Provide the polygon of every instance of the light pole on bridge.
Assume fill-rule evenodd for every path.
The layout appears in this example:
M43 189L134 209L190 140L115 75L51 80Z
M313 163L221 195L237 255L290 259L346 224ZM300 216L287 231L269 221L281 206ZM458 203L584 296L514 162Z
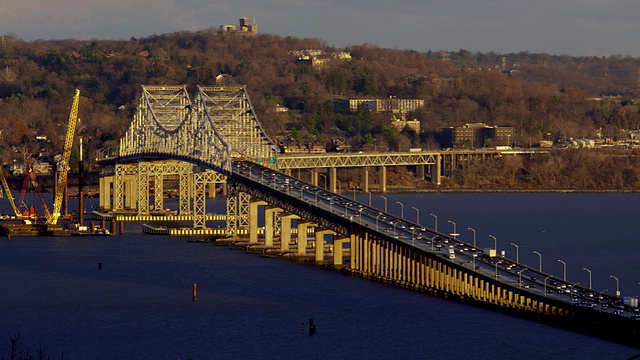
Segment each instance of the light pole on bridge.
M552 277L552 275L548 275L550 276L545 277L544 282L544 289L545 297L548 295L546 295L547 293L547 280Z
M470 227L468 227L468 230L472 231L473 235L473 247L476 248L476 230Z
M573 304L573 290L574 286L581 284L578 281L577 283L571 284L570 289L570 303Z
M401 213L400 219L403 219L404 221L404 210L403 210L404 208L403 203L399 201L396 201L396 203L400 205Z
M592 275L591 270L585 267L583 267L583 270L587 272L589 276L589 289L593 288L592 287Z
M317 174L324 179L324 188L326 191L327 187L327 178L325 174Z
M384 196L380 195L380 196L384 201L384 212L387 213L387 198Z
M497 239L496 237L492 235L488 235L488 237L492 238L494 241L494 252L495 252L494 256L495 256L499 255L497 253Z
M558 259L557 261L563 264L563 281L566 281L566 262L562 260Z
M376 231L379 231L379 220L380 216L384 215L382 214L384 213L380 212L379 213L376 217Z
M610 278L613 278L616 282L616 297L620 297L619 283L619 279L616 276L610 275Z
M415 207L412 207L412 209L416 211L416 221L417 225L420 225L420 220L419 209Z
M434 232L438 233L438 217L434 214L432 213L430 214L433 218L434 216Z
M519 264L519 246L516 244L512 242L511 241L510 245L514 246L516 251L516 255L515 259L517 264Z
M523 268L522 270L518 272L519 278L519 287L522 288L522 273L527 270L528 270L527 268Z
M356 201L356 187L353 185L351 185L353 189L353 200Z
M453 231L450 235L455 239L457 239L458 234L456 228L456 223L453 221L449 220L447 221L453 225Z
M541 253L537 252L538 251L533 251L533 253L538 255L539 257L539 272L542 272L542 257Z

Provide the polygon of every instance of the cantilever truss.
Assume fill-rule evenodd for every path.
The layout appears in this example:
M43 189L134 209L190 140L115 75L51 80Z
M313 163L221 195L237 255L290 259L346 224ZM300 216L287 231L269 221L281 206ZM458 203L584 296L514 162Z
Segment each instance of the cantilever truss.
M242 86L227 86L205 87L198 87L198 94L196 98L196 108L212 121L214 126L218 131L221 137L229 144L232 158L237 158L260 163L265 166L277 169L276 147L266 135L259 122L250 102L246 89Z
M225 174L231 174L231 157L229 147L224 138L218 132L206 111L195 109L184 86L142 86L142 92L136 114L128 130L120 140L119 156L121 160L148 158L169 158L192 162L215 170Z

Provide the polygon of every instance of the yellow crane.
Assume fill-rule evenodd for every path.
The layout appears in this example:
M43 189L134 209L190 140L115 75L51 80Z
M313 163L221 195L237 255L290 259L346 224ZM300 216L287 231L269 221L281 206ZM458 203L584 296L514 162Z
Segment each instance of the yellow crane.
M11 205L14 212L17 218L21 218L23 216L22 215L19 210L15 204L15 201L11 192L11 190L4 175L4 171L0 168L0 180L2 183L3 188Z
M70 113L64 146L63 153L58 165L58 177L55 192L55 198L53 204L53 212L51 216L47 221L48 224L57 224L60 213L63 197L67 184L67 177L69 168L69 164L72 146L74 141L76 125L79 121L78 116L78 109L80 94L80 90L76 89Z

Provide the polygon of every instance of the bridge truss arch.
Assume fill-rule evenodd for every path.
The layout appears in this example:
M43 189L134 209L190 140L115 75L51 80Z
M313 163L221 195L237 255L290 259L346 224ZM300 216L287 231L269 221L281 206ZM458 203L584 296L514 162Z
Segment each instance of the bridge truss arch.
M206 167L225 174L231 174L231 157L228 144L220 135L206 112L202 112L195 109L185 86L143 86L137 109L129 128L121 139L118 156L119 161L150 159L169 159L182 160Z
M196 107L198 111L204 113L201 117L209 119L220 135L230 146L231 158L239 159L256 162L270 168L277 168L277 146L269 139L258 120L245 87L241 86L199 86L196 98Z

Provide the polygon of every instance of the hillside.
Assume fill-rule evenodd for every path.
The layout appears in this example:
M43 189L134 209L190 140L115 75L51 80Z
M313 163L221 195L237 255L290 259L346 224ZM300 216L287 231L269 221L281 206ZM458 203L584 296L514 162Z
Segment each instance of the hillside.
M85 138L87 170L94 170L96 153L102 149L116 149L118 137L131 119L142 84L185 84L190 87L215 84L217 75L226 74L224 80L246 85L256 112L267 133L274 139L325 143L338 139L358 150L405 150L411 147L436 148L435 135L441 128L473 122L516 127L516 145L526 145L545 139L593 137L597 131L614 139L640 127L640 112L636 103L639 59L624 57L576 57L521 53L516 54L472 53L462 50L450 53L420 53L408 50L387 49L364 45L338 49L330 47L318 39L303 39L262 34L255 37L230 36L208 28L202 31L165 34L124 41L96 41L60 40L25 42L14 36L6 36L0 47L0 158L5 164L20 163L33 153L49 161L61 150L71 98L76 87L82 90L79 134ZM348 111L348 98L389 98L425 100L425 106L405 116L421 121L419 133L407 128L399 130L392 126L390 116L362 110L352 113ZM316 61L297 61L305 54L315 54Z

